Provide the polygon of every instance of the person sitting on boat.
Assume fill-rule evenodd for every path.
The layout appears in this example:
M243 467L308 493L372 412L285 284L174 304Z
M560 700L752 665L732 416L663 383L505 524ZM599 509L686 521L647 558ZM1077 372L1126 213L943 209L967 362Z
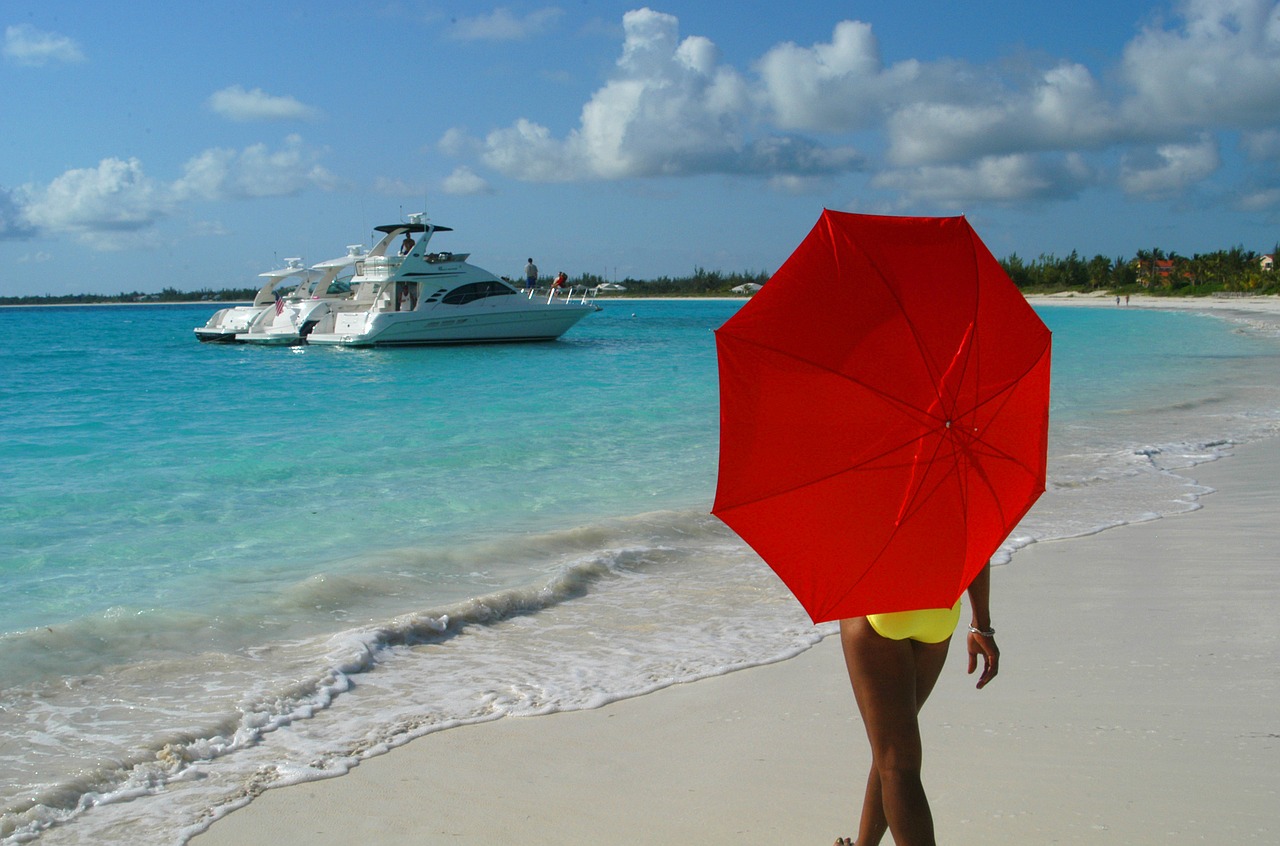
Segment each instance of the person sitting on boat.
M415 243L410 234L406 232L404 239L400 247L399 254L401 256L405 256L409 254L415 245Z
M553 289L558 289L562 288L567 280L567 275L561 270L555 278L552 284Z

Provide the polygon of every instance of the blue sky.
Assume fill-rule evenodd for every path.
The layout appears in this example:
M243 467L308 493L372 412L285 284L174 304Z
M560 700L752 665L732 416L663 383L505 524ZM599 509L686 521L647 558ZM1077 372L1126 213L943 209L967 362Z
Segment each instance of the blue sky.
M424 209L434 222L455 228L433 242L501 275L516 276L531 255L545 272L647 278L706 270L773 271L827 208L885 214L967 215L996 256L1081 253L1128 257L1151 246L1188 255L1236 246L1269 253L1280 239L1280 3L1269 0L1085 0L1072 4L901 0L635 4L608 2L297 2L115 3L6 0L0 17L0 295L239 287L292 255L317 263L369 239L371 228Z

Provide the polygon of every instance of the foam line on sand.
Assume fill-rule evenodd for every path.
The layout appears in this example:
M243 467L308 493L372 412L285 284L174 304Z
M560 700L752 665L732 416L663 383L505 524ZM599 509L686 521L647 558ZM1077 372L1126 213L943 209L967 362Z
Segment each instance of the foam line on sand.
M921 716L926 745L926 777L941 843L953 845L1280 843L1280 529L1280 439L1241 447L1235 456L1193 470L1197 479L1215 489L1199 511L1067 541L1032 545L994 575L994 619L1003 653L1003 673L986 691L974 691L957 638L937 692ZM838 834L852 834L868 756L835 637L793 660L665 690L586 712L504 720L439 732L364 762L346 777L271 790L193 839L195 846L482 843L572 844L830 844Z

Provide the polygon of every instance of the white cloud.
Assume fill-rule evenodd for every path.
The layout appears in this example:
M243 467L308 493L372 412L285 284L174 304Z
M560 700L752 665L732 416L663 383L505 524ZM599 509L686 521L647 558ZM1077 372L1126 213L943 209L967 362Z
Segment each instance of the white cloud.
M297 135L288 137L280 149L272 151L261 143L241 150L209 149L189 160L181 177L170 184L148 177L139 159L104 158L96 168L70 169L44 186L26 185L14 192L0 191L0 238L27 238L38 234L71 235L97 249L114 249L155 243L154 225L177 214L184 203L292 195L309 188L332 189L338 181L318 163L322 152L307 147Z
M1090 72L1079 64L1062 64L1047 71L1020 90L1008 91L994 83L984 91L974 91L974 102L958 103L933 100L907 104L897 109L887 122L890 161L902 165L965 161L993 155L1103 147L1115 141L1122 124L1114 117Z
M335 187L337 179L319 164L322 152L307 147L298 135L289 135L281 149L272 151L264 144L256 144L239 151L223 148L212 148L201 153L186 163L183 176L174 183L172 188L174 196L181 200L208 200L239 199L295 195L306 189L316 187L327 190Z
M83 61L85 58L78 44L71 38L54 33L43 32L28 24L6 26L3 49L3 55L15 64L30 66L41 66L51 63L73 63Z
M779 193L797 195L821 193L829 187L829 180L818 177L806 177L791 175L779 175L771 178L768 183L770 188Z
M1237 205L1241 210L1249 212L1266 212L1280 207L1280 188L1271 188L1250 191L1241 198Z
M549 129L521 118L513 127L492 132L486 139L483 157L486 164L498 171L524 180L537 182L568 181L589 174L574 150L574 140L562 143L552 137Z
M446 194L462 196L492 193L492 189L488 182L466 166L458 166L443 182L442 188Z
M1252 159L1259 161L1275 161L1280 160L1280 130L1272 129L1258 132L1245 133L1242 138L1242 147Z
M842 21L836 25L831 42L803 48L789 42L774 47L759 61L758 68L763 85L762 98L780 127L785 129L831 131L845 131L874 126L880 122L890 104L909 97L912 90L928 84L924 66L912 59L886 69L882 64L879 45L869 24L857 21Z
M761 85L758 93L778 127L833 133L885 129L890 163L900 166L976 162L984 158L1049 151L1076 152L1183 137L1187 127L1274 128L1280 111L1280 5L1273 0L1185 0L1177 28L1148 27L1128 45L1117 79L1130 87L1124 95L1108 93L1086 66L1066 59L1042 71L1012 75L997 66L971 67L952 61L925 63L912 60L885 67L870 24L845 20L835 27L831 41L802 48L789 42L772 48L758 63Z
M561 141L544 125L522 118L509 127L491 132L484 140L483 162L507 176L529 181L558 181L720 173L803 176L849 170L861 164L859 156L847 147L828 149L804 139L766 136L758 139L749 136L746 128L754 123L757 110L745 79L733 69L722 64L714 43L697 35L680 40L676 17L642 8L624 15L625 40L615 73L582 108L579 125ZM461 148L458 137L450 137L450 147Z
M21 240L29 237L34 234L34 229L23 213L22 204L19 197L15 197L14 193L0 187L0 240Z
M67 232L94 239L97 246L108 248L113 244L112 234L135 232L147 228L171 213L173 206L167 190L146 175L139 160L102 159L96 168L69 170L44 187L25 186L27 200L23 216L37 229L53 232Z
M464 130L455 127L448 129L437 143L437 148L446 155L457 157L475 155L481 155L485 149L483 143L467 134Z
M545 33L563 14L563 10L553 7L543 8L518 18L509 8L501 7L486 15L467 18L457 18L452 35L463 40L512 41L529 39Z
M874 186L899 192L912 199L946 204L961 208L975 202L1015 203L1068 197L1097 180L1094 171L1077 155L1053 158L1023 154L984 157L968 164L934 165L882 172L872 179Z
M266 121L309 121L318 119L319 112L292 97L271 95L257 88L247 92L242 86L234 85L216 92L209 98L208 105L216 113L228 119L239 122Z
M1132 153L1126 156L1121 169L1121 185L1126 193L1152 198L1168 197L1180 193L1189 186L1206 178L1215 172L1221 163L1217 141L1206 133L1193 143L1160 145L1152 152Z
M1280 4L1270 0L1188 0L1183 5L1184 26L1176 31L1149 27L1126 46L1121 71L1134 92L1127 105L1132 123L1148 132L1221 123L1237 127L1274 126L1280 111Z

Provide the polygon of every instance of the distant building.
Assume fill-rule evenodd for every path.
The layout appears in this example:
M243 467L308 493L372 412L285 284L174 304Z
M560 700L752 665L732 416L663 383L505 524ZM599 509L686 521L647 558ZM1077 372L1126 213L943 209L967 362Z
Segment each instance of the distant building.
M734 293L746 295L751 295L757 292L763 287L761 284L753 283L746 283L734 287L730 290Z
M1274 270L1275 262L1275 254L1268 254L1260 256L1260 267L1262 271L1269 272Z

